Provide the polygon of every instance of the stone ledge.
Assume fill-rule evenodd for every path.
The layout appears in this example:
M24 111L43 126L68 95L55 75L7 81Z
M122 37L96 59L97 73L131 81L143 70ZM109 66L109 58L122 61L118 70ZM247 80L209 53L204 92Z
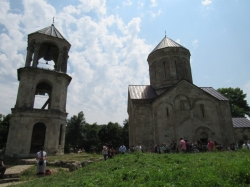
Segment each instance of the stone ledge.
M15 182L19 181L19 178L3 178L5 179L0 179L0 184L8 183Z

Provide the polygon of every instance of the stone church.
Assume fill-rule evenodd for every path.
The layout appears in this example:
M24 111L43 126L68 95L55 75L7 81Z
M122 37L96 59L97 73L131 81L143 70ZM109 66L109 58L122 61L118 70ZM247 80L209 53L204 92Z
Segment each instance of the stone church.
M193 84L190 62L190 54L189 50L169 38L165 36L149 55L147 59L149 68L150 85L129 85L128 90L128 103L127 110L129 117L129 146L135 146L139 141L145 149L156 144L161 144L165 142L169 145L173 139L178 143L180 138L186 139L190 142L194 143L198 141L205 143L210 139L217 142L223 146L227 146L234 141L234 131L229 104L229 100L211 87L199 87Z
M44 146L48 154L64 154L64 146L66 126L66 119L67 115L66 110L67 88L72 78L67 73L67 69L68 53L71 46L69 42L65 39L55 27L53 23L52 25L28 35L28 42L25 66L18 69L17 74L19 82L19 85L15 107L11 109L12 114L6 148L5 155L25 157L33 156ZM41 103L40 108L35 107L37 96L41 97L45 96L44 103ZM52 69L40 67L41 62L43 61L45 65L51 65Z

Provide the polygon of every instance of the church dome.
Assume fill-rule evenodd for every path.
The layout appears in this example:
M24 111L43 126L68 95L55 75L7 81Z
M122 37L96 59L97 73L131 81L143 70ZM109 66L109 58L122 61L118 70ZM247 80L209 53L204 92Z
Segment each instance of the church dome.
M153 53L157 50L165 48L170 48L168 47L172 48L170 47L179 48L183 48L187 50L189 49L187 49L178 43L174 41L166 36L161 40L161 41L152 51L149 55Z
M183 79L187 80L188 82L192 83L192 76L190 62L190 54L189 50L171 39L165 36L161 41L152 51L148 56L147 60L149 65L150 84L155 89L160 89L168 87L174 84Z

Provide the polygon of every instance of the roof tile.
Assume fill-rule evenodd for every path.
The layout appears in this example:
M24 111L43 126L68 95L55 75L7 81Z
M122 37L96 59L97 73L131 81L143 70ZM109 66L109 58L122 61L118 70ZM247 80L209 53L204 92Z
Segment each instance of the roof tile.
M250 121L246 118L232 118L233 123L233 127L239 128L240 127L246 127L250 128Z

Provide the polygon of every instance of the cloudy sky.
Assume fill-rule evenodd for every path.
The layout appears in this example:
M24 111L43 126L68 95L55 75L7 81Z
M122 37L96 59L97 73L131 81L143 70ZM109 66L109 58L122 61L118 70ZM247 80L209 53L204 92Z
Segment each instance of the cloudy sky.
M216 89L223 87L238 87L248 94L248 104L250 104L250 10L250 0L140 0L136 1L128 0L0 0L0 113L5 115L10 113L15 104L18 86L17 73L17 68L23 67L25 63L27 42L27 35L31 33L51 25L54 16L55 26L71 44L68 65L68 74L73 78L68 88L67 108L68 118L83 110L87 122L92 123L105 124L110 121L122 124L124 119L128 118L127 111L127 103L128 85L149 85L149 78L148 65L146 59L151 50L162 40L165 35L189 49L191 53L191 64L194 84L200 87L212 87Z

